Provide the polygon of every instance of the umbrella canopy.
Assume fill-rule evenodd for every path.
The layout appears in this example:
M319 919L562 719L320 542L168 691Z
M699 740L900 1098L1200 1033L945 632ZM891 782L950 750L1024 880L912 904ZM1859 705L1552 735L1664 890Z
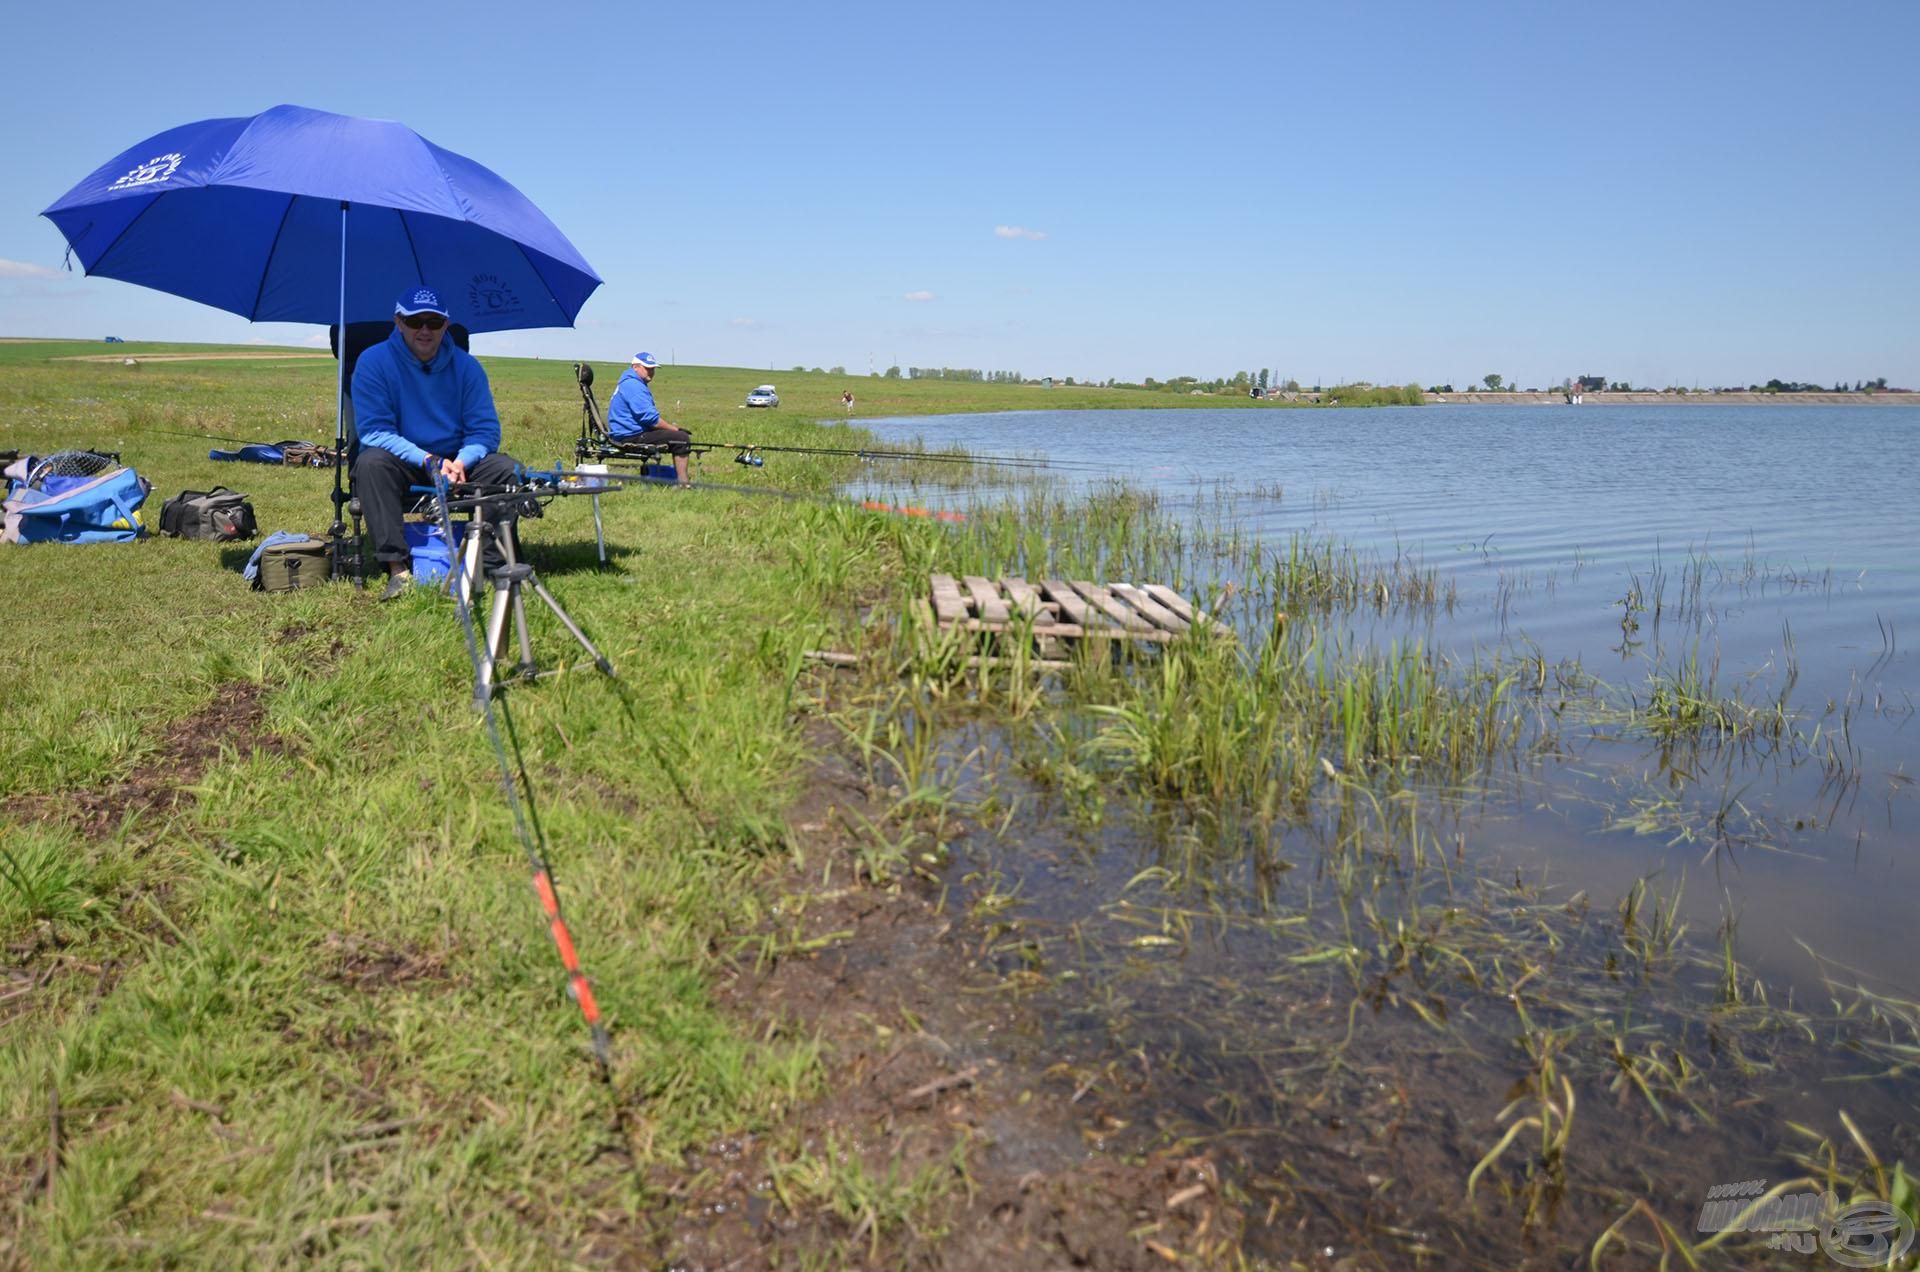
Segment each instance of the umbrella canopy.
M202 120L161 132L108 161L45 210L88 274L114 278L192 299L258 321L333 323L391 319L394 297L412 285L436 288L457 322L476 332L570 325L601 279L548 218L512 185L484 166L433 144L401 124L281 105L251 117Z

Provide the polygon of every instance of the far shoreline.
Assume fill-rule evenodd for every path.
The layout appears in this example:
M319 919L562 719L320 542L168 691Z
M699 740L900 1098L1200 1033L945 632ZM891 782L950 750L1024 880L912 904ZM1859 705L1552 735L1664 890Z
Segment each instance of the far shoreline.
M1784 406L1920 406L1920 393L1880 391L1872 392L1808 392L1786 393L1742 391L1696 391L1684 393L1649 391L1603 391L1583 393L1580 406L1674 405L1721 406L1777 405ZM1571 405L1563 392L1562 391L1429 393L1424 398L1427 405Z

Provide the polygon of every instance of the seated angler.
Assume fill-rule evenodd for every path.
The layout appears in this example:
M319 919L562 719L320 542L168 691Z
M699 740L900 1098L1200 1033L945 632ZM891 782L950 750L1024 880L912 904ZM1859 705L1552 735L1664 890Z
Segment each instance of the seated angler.
M352 473L375 555L390 576L380 600L391 600L412 585L411 556L404 534L403 521L410 486L431 484L436 472L453 483L505 484L515 479L520 465L499 449L501 427L486 374L476 359L446 339L449 312L433 289L421 287L407 290L396 303L393 333L359 357L350 388L361 446ZM488 546L489 569L501 565L491 542Z
M663 445L672 456L679 488L690 487L689 461L691 433L662 420L652 394L651 383L657 372L657 361L648 352L634 354L630 368L623 374L609 403L607 421L609 435L616 443Z

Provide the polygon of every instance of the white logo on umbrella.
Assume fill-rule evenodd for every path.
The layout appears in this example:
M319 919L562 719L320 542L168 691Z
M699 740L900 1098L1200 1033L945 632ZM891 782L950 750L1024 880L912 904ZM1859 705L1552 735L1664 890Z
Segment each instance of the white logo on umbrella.
M173 175L183 161L183 154L169 153L154 158L134 168L111 185L109 190L119 190L164 181Z

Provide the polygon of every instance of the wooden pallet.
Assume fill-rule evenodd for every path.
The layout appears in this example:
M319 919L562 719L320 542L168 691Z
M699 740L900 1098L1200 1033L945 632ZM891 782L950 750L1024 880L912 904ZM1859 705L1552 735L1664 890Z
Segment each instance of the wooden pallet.
M1224 634L1231 633L1226 625L1205 615L1171 588L1158 584L1100 584L1079 580L1042 579L1036 584L1015 576L992 581L983 577L935 574L930 577L930 603L925 607L940 628L993 633L1017 631L1030 623L1035 639L1111 639L1165 643L1188 633L1203 623Z

